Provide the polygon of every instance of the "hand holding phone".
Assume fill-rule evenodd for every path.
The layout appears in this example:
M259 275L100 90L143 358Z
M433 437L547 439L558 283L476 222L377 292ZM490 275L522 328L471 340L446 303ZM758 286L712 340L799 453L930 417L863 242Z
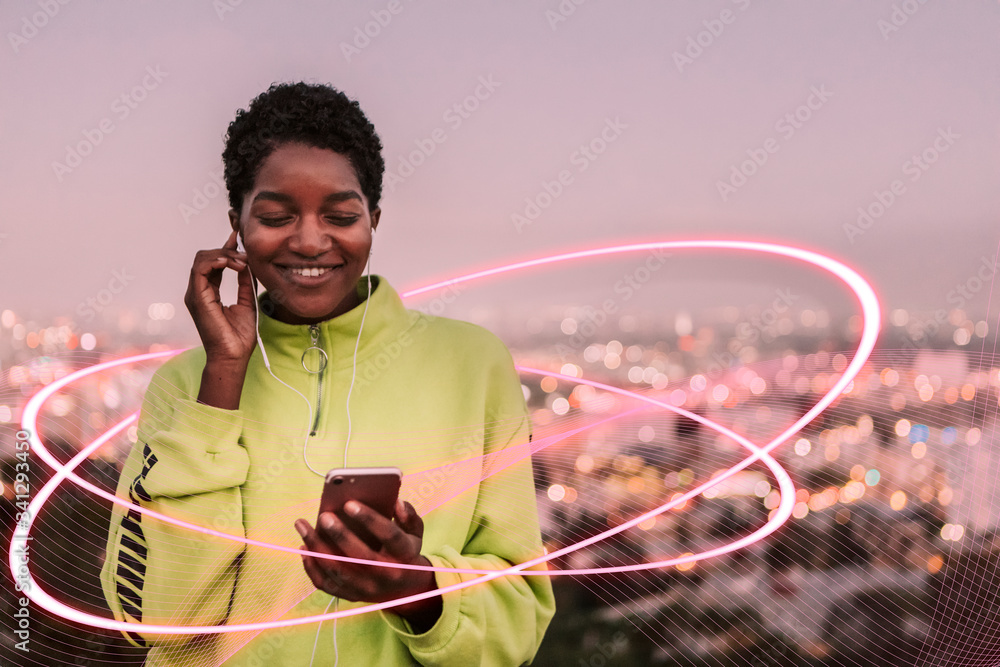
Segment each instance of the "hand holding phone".
M412 504L397 500L402 476L399 468L352 468L332 470L327 474L319 512L333 512L342 526L348 528L353 534L339 528L323 529L318 518L315 531L304 519L297 520L294 526L302 537L306 549L317 553L430 567L432 562L421 554L424 525ZM303 568L316 588L336 597L357 602L381 602L426 592L437 589L436 577L430 570L398 569L330 560L303 555ZM393 611L406 619L421 633L432 627L441 614L441 597L434 597L394 607ZM357 517L346 514L344 507L349 500L354 500L369 508L360 510ZM382 537L377 538L367 529L366 524Z

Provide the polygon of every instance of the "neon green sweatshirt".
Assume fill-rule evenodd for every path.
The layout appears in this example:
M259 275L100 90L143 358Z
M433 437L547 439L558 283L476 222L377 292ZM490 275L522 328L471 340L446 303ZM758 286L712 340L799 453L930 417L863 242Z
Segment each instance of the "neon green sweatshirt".
M260 332L273 373L307 397L314 408L268 373L258 345L250 361L238 410L225 410L196 402L206 355L200 346L173 357L156 370L144 397L135 445L123 467L117 494L145 508L231 534L298 549L301 541L292 524L299 516L315 524L323 480L304 463L304 438L311 433L305 455L319 472L343 466L347 424L346 406L358 330L365 314L350 405L351 435L347 455L348 466L397 466L405 473L401 497L412 502L426 524L422 552L435 567L501 569L542 554L530 459L516 459L528 452L532 428L511 354L493 334L475 325L409 310L385 279L373 275L370 303L317 325L290 325L259 313ZM207 625L262 622L324 613L332 597L311 585L298 556L194 532L115 505L101 584L116 619L150 624ZM420 635L390 609L337 619L335 632L340 665L519 665L532 661L555 609L549 577L509 575L443 595L443 614L431 629ZM309 665L319 623L258 632L164 635L126 633L138 645L151 647L148 665ZM334 664L334 622L326 621L319 630L315 665ZM330 358L321 375L305 371L302 358L314 337ZM439 588L479 575L436 572ZM358 282L358 295L367 295L367 280ZM341 600L339 610L364 606Z

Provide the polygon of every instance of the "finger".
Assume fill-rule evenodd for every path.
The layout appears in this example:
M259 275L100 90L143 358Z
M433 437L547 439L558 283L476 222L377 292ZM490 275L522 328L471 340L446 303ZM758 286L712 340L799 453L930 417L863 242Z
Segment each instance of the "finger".
M230 250L221 249L219 250L207 250L198 252L192 267L192 277L197 281L206 279L217 286L220 282L224 269L230 268L237 272L242 271L247 265L246 255Z
M220 287L224 269L231 264L233 269L238 271L246 267L227 257L215 257L217 258L197 261L192 270L191 282L196 303L203 309L207 307L211 310L217 310L210 305L218 303L221 308Z
M186 296L185 300L192 314L212 317L216 316L211 304L220 302L218 291L218 287L221 282L221 266L217 268L211 265L211 261L205 259L200 252L192 267ZM219 275L210 275L215 271Z
M327 570L336 566L336 561L325 559L319 559L307 554L301 554L302 563L305 571L314 585L319 589L326 590ZM309 523L299 518L293 525L305 543L299 548L318 553L330 553L319 540Z
M244 250L240 250L238 246L238 240L239 238L237 230L233 230L230 236L223 245L222 250L231 257L237 258L246 262L247 258L247 254Z
M369 560L379 560L376 553L369 548L343 521L332 512L322 512L318 519L317 534L331 548L338 550L340 554L354 558Z
M210 261L213 267L228 267L240 272L247 264L247 257L245 253L230 249L225 248L213 252L222 253Z
M400 560L408 560L418 549L414 548L412 537L397 524L362 503L352 500L345 504L344 509L346 513L363 526L382 543L383 548L390 554Z
M303 566L310 579L317 588L338 597L353 596L353 589L345 589L352 564L317 556L302 555ZM305 543L304 548L317 554L340 555L362 558L367 556L341 553L325 542L320 530L314 530L307 521L300 519L295 522L296 529L302 537ZM373 553L370 559L375 559Z
M304 569L313 584L317 589L322 590L332 595L344 597L345 587L347 581L344 575L339 569L335 570L325 569L319 565L316 559L310 556L303 556L302 559Z
M229 249L236 250L238 243L238 230L233 229L227 240L222 247L225 249Z
M320 569L314 558L310 556L303 555L302 558L303 567L307 575L315 587L321 590L325 590L326 579L324 571Z
M223 245L221 250L228 256L240 260L245 264L247 260L247 253L238 249L239 232L237 230L233 230Z
M422 539L424 532L424 524L421 517L420 517L411 503L400 500L399 503L403 505L402 517L399 521L401 527L406 533Z
M224 271L230 269L237 272L237 276L248 268L245 260L239 258L225 257L219 257L211 261L204 273L204 277L208 283L212 285L215 290L219 289Z
M317 530L313 529L309 522L303 519L297 519L294 525L297 531L302 538L305 545L306 549L317 555L310 556L323 570L332 568L336 568L340 566L342 562L328 558L324 558L320 555L345 555L338 550L327 543Z

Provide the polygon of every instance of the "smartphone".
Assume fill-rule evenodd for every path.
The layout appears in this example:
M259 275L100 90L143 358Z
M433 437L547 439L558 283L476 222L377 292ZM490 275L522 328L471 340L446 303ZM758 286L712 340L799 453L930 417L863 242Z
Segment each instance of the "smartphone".
M374 550L378 550L382 543L370 533L359 523L345 513L343 507L346 502L353 499L362 503L390 519L394 517L396 504L401 484L402 471L395 467L374 467L370 468L340 468L330 470L326 475L319 512L333 511L358 537Z

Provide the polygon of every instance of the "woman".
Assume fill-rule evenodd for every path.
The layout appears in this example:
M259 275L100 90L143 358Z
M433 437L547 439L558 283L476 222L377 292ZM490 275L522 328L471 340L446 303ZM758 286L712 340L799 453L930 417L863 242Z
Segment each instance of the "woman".
M220 531L283 546L363 559L444 568L501 569L542 554L528 449L531 427L520 384L508 351L494 335L474 325L408 310L384 277L364 273L381 212L378 206L384 169L379 138L356 102L326 85L273 84L231 123L223 155L233 231L222 248L197 252L185 300L203 344L169 360L154 375L143 401L137 442L123 468L118 491L138 505ZM116 506L101 583L117 619L153 624L198 625L251 623L307 616L435 590L478 575L372 566L299 556L197 533ZM519 665L532 660L555 608L548 577L512 575L382 611L259 633L219 633L197 636L130 633L137 645L151 646L150 665L333 665L341 655L346 665ZM344 507L382 543L372 550L332 513L321 514L316 529L303 517L316 516L325 471L344 466L397 466L405 473L401 498L392 521L361 505ZM226 268L238 272L238 303L223 307L218 288ZM255 278L268 290L256 299Z

